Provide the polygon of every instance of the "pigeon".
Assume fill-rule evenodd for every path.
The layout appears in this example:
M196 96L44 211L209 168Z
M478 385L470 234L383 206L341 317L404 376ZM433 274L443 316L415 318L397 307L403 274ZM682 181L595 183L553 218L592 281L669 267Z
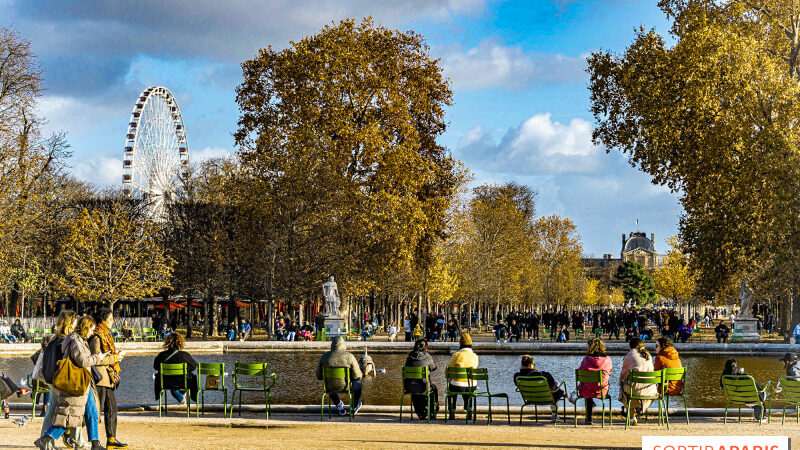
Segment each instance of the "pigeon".
M16 424L20 427L25 426L28 424L29 420L27 415L24 415L21 417L13 420L13 423Z

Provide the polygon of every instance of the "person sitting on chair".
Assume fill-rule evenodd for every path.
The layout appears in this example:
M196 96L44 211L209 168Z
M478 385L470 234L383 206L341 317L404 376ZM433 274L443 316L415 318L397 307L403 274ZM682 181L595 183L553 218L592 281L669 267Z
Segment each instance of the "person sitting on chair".
M164 350L155 357L153 367L156 372L154 386L155 397L158 401L162 389L160 373L160 366L162 363L167 364L178 364L185 363L187 372L187 384L190 392L188 394L192 400L197 401L198 385L198 380L196 374L194 373L198 366L198 364L189 353L183 350L185 343L183 336L177 333L171 332L164 341L163 346ZM185 404L186 400L185 395L184 381L182 376L175 375L173 376L164 376L164 384L163 389L168 389L173 397L181 404Z
M432 407L431 415L431 419L435 419L438 411L438 391L436 386L431 381L429 390L430 399L424 395L426 388L424 380L404 380L406 392L412 392L411 399L413 408L419 418L423 419L427 418L428 412L428 404L429 400ZM428 342L422 339L415 342L415 346L411 353L407 356L405 366L412 367L428 367L429 374L437 369L436 365L428 351Z
M362 406L361 398L363 386L361 380L363 376L356 357L347 351L347 347L344 338L340 336L335 336L331 342L331 350L325 353L321 356L316 369L316 376L318 380L323 380L323 367L332 368L345 368L350 370L350 390L352 397L352 402L355 406L353 410L353 416L357 413ZM347 411L338 394L338 393L347 390L341 379L333 379L327 387L330 393L330 399L336 406L340 415L346 415Z
M521 368L513 377L515 385L519 376L527 377L530 376L543 376L547 381L555 402L550 407L552 412L552 416L551 420L555 423L557 416L557 402L566 395L563 390L559 388L553 376L549 372L543 371L539 371L535 366L534 358L530 355L523 355L521 358Z
M730 332L730 328L720 319L719 325L714 329L718 343L727 343L728 337Z

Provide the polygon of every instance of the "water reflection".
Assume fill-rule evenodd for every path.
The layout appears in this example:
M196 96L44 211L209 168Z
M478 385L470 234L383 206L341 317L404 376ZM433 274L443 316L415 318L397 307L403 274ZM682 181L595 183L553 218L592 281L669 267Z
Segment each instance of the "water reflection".
M277 373L277 384L273 396L273 404L319 404L321 397L321 383L315 379L315 369L320 353L293 354L257 352L244 354L202 354L194 356L200 362L220 362L226 364L226 369L230 374L236 361L248 363L267 362L271 370ZM688 371L686 390L691 407L724 407L724 396L719 387L719 379L726 357L688 357L682 360ZM376 368L386 368L386 372L364 381L364 404L387 405L398 405L401 393L400 368L405 360L405 354L372 354ZM128 356L121 364L122 382L117 391L118 403L153 403L152 376L152 363L154 355ZM481 366L489 370L491 392L508 392L512 404L521 404L521 399L515 392L512 376L519 366L519 357L511 355L479 355ZM578 355L534 355L538 369L549 371L559 382L563 380L570 391L575 389L574 369L579 366L582 357ZM771 380L775 383L782 374L782 363L775 358L757 357L736 358L745 369L761 383ZM30 373L33 365L28 357L0 357L0 370L16 380ZM440 369L432 374L433 381L444 392L444 368L450 357L446 355L432 355ZM617 381L623 356L612 356L613 366L611 393L615 405L619 407ZM242 403L263 403L263 397L245 392ZM221 394L209 393L206 400L213 403L221 402ZM15 401L29 401L27 397Z

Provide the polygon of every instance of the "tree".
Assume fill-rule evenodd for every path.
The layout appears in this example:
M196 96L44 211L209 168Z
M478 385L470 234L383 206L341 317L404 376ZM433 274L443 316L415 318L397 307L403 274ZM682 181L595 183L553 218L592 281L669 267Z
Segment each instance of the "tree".
M582 300L584 304L591 306L599 305L603 304L607 304L607 295L603 295L599 290L599 280L591 278L585 279L584 287L583 296Z
M552 215L537 219L534 223L534 229L532 262L538 275L534 280L537 286L536 291L541 292L538 303L549 305L568 305L577 303L583 296L583 270L580 260L582 249L580 238L571 219Z
M697 274L698 293L709 300L720 299L745 276L777 289L771 294L795 299L800 282L797 275L800 222L800 137L796 118L800 113L800 65L800 18L796 12L796 2L785 0L663 0L658 4L672 21L671 46L656 31L639 29L634 41L621 57L598 51L589 58L592 110L599 124L593 134L595 142L628 154L631 164L652 175L654 183L665 185L680 194L685 213L680 221L680 238L690 255L690 270Z
M630 302L634 305L644 306L656 302L658 298L655 288L653 280L644 268L638 263L631 261L626 261L618 267L616 277L619 281L619 285L622 287L625 300Z
M672 300L677 304L686 304L694 293L695 287L695 279L689 269L689 260L688 256L684 254L676 237L669 238L670 249L665 256L663 261L659 267L654 271L653 277L657 293L661 296Z
M165 255L157 241L158 231L153 223L138 221L130 207L115 201L106 209L82 210L80 214L68 223L66 236L61 248L60 258L65 271L58 281L62 291L82 301L102 301L112 304L121 299L135 299L155 294L161 289L168 287L174 261Z
M412 31L403 33L374 25L370 18L358 23L351 19L327 27L279 52L271 48L261 49L255 58L243 63L244 82L237 90L237 101L242 112L235 137L241 159L243 178L235 200L259 209L270 221L258 232L265 236L263 253L274 253L275 293L291 302L303 293L319 292L319 283L330 274L335 274L342 294L364 292L410 261L427 268L436 239L443 237L445 213L460 178L456 162L435 139L445 131L444 108L450 104L452 94L436 60L432 59L422 37Z

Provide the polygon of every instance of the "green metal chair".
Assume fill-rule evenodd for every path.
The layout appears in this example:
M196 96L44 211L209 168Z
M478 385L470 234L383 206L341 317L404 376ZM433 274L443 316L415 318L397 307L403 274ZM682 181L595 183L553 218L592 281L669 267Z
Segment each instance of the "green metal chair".
M662 370L664 374L663 377L663 382L661 390L665 403L665 415L668 415L670 398L675 397L683 398L686 423L689 424L688 403L687 399L684 393L686 390L686 370L685 366L680 368L665 368ZM668 383L672 381L682 381L682 387L681 393L672 395L668 393Z
M112 328L111 330L111 334L113 338L114 342L117 342L125 338L122 335L121 330L118 328Z
M212 391L221 392L224 394L223 411L223 417L227 416L227 390L225 384L225 367L224 363L199 363L198 368L200 403L201 407L196 409L196 417L199 417L202 408L204 415L204 395L205 391ZM219 381L217 388L207 388L206 383L208 376L217 376Z
M158 411L159 417L161 417L162 401L162 394L164 398L164 407L165 415L167 412L167 392L172 389L164 389L164 376L182 376L186 402L186 411L187 417L190 417L190 408L191 398L188 386L188 373L186 363L172 364L161 363L159 372L161 389L159 393L159 402Z
M445 422L447 422L450 411L449 407L450 403L449 401L450 397L456 397L460 395L464 395L468 396L473 410L474 412L476 409L476 400L474 391L462 392L452 391L450 381L453 380L465 381L469 384L469 368L462 368L448 367L445 369L446 387L445 403L447 410L447 414L445 416ZM468 423L469 415L467 415L466 423ZM454 407L453 412L456 411Z
M425 395L428 400L427 405L427 422L430 422L431 417L434 405L431 404L431 392L429 374L429 369L427 366L421 367L414 367L404 366L402 369L402 393L400 401L400 417L399 421L402 422L404 396L409 395ZM425 382L425 391L420 393L414 393L406 391L406 380L420 380ZM411 415L411 420L413 420L414 414L412 410Z
M239 415L241 415L242 404L241 397L243 391L259 392L263 392L264 396L266 412L266 419L269 419L269 415L271 408L271 390L276 381L276 373L268 374L267 363L252 363L248 364L236 362L234 368L232 381L233 381L234 388L231 400L230 413L229 418L233 416L233 406L237 390L239 393ZM246 385L241 383L240 376L260 378L260 384L254 385Z
M739 341L743 342L744 334L744 333L743 329L733 329L733 331L732 335L730 339L731 342L738 341Z
M627 395L626 412L626 421L625 428L627 429L630 424L631 401L636 400L649 400L658 402L658 421L660 426L662 423L662 416L665 412L663 396L659 392L651 396L633 393L637 390L642 390L645 386L650 385L660 388L664 385L664 375L663 371L642 371L630 370L628 373L627 382L631 393ZM667 429L669 430L668 416L666 420ZM646 409L642 412L646 415Z
M523 405L520 409L520 425L522 424L524 407L533 405L535 409L535 421L538 422L538 406L548 406L557 404L547 380L544 376L521 376L516 378L515 383L523 401ZM561 411L565 412L566 406L566 397L562 397L563 406ZM566 387L563 381L559 385L565 393ZM562 416L564 422L566 423L566 415L563 412ZM558 411L556 411L556 420L553 424L557 424L557 419Z
M729 406L738 406L739 418L739 422L741 422L741 409L742 405L760 405L766 415L768 422L770 421L771 399L769 395L766 391L768 387L772 385L770 381L759 391L754 379L751 375L724 375L722 378L723 389L726 396L726 401L724 417L724 423L726 423L728 410ZM759 395L765 394L766 405ZM761 425L761 421L759 421L759 426Z
M29 339L33 342L41 342L43 336L40 333L40 329L30 328L27 331Z
M599 328L594 330L594 336L599 339L602 339L604 331L602 328Z
M331 412L332 406L330 400L330 394L347 394L349 405L349 420L352 421L354 410L353 397L351 392L350 373L349 368L340 368L322 367L323 377L322 378L323 386L323 392L321 400L321 421L324 421L325 398L328 397L328 404L329 420L331 417ZM328 388L328 380L333 380L338 379L343 380L345 387L343 390L334 390Z
M469 382L475 389L474 397L486 397L489 403L488 424L491 424L492 420L492 416L491 403L493 398L505 398L507 405L507 414L508 424L510 424L510 407L508 394L504 393L491 393L489 385L489 380L488 369L484 368L478 368L474 369L468 369ZM480 391L478 384L482 380L485 384L485 391ZM477 409L475 406L475 412L473 415L473 423L475 422L477 414Z
M607 398L609 405L609 423L611 427L613 424L611 405L611 399L609 395L602 397L603 376L603 372L599 370L593 370L575 369L575 377L576 383L575 392L578 393L578 399L584 399L585 404L587 398L595 398L601 400L602 413L601 414L601 427L604 428L605 414L605 401ZM598 383L601 388L597 397L584 397L580 396L579 383ZM577 427L578 420L577 409L577 399L574 405L575 427Z
M702 338L701 331L699 327L697 327L693 329L691 337L690 336L689 341L694 341L696 338L697 342L702 342Z
M330 329L328 328L323 328L318 332L317 333L315 339L317 341L327 341L327 335L330 331Z
M782 389L782 393L785 400L782 411L782 426L785 422L786 410L786 406L794 406L796 414L796 422L800 424L800 377L792 376L784 376L786 375L780 377L780 386Z
M32 403L32 419L36 419L36 407L38 398L40 394L44 394L50 392L49 386L45 383L35 379L32 379L30 374L27 377L28 385L31 389L30 395Z
M546 334L549 338L552 343L555 339L555 336L551 328L544 328L544 334Z
M146 341L151 340L154 342L158 341L158 337L155 329L151 328L142 328L142 341Z
M584 329L580 329L580 328L575 330L575 337L576 341L579 337L581 338L585 337L585 333Z

